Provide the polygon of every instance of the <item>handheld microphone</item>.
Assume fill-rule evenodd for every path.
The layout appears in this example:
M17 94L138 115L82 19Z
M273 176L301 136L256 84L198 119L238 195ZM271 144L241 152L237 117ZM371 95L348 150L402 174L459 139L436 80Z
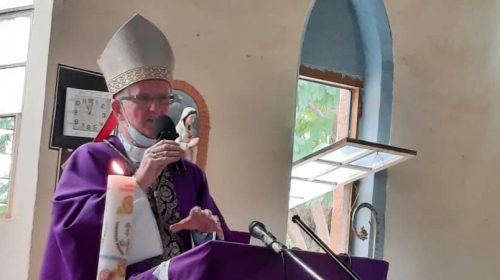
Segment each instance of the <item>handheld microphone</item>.
M173 141L179 137L179 135L176 131L175 125L172 119L168 116L164 115L157 118L154 122L154 129L156 136L157 140L171 140ZM176 170L179 174L185 172L186 168L182 160L173 163Z
M251 235L252 236L262 241L266 246L270 248L274 251L279 254L284 250L287 248L284 245L277 241L276 237L271 233L272 232L267 231L266 227L261 222L257 221L254 221L249 224L249 231Z

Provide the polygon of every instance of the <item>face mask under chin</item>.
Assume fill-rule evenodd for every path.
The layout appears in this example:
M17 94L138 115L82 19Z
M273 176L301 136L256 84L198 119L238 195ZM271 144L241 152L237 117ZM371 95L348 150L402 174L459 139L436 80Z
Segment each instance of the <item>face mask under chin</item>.
M132 139L136 144L146 148L148 148L155 144L157 140L158 139L150 138L144 135L136 129L129 123L128 124L127 129L128 133Z
M122 102L120 100L120 105L124 114L126 120L128 133L134 142L138 145L142 147L148 148L155 144L157 140L158 139L150 138L144 135L135 128L132 125L129 120Z

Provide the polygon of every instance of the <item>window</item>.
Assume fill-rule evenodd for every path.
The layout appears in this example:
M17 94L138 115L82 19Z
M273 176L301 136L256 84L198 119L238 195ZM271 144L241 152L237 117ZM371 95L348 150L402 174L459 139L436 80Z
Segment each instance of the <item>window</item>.
M24 89L25 73L29 43L33 0L2 0L0 3L0 39L2 43L0 46L0 217L9 217L9 202L12 195L13 185L13 175L15 163L16 149L16 125L19 121L21 114L22 102Z
M301 66L297 92L296 118L293 151L293 161L297 163L301 159L343 138L357 136L358 109L359 103L359 89L362 85L359 80L345 78L345 76L333 72L314 70ZM349 221L353 187L351 183L344 186L324 184L302 180L292 179L291 184L289 203L289 217L298 214L305 223L310 226L321 239L336 253L348 252L349 230ZM320 251L319 247L293 223L289 222L287 234L287 245L311 251Z
M15 139L14 132L15 131L16 117L15 115L7 116L9 115L0 116L0 215L4 216L8 214L8 210L9 192L11 183L13 162L13 155Z

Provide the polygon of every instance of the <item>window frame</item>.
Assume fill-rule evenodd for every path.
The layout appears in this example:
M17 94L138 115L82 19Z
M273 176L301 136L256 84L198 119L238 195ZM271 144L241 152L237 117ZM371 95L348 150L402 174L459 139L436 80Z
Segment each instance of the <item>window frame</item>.
M32 3L31 5L27 5L23 6L13 7L5 9L0 9L0 16L16 13L28 11L30 12L34 9L34 5Z
M20 132L20 125L22 117L22 106L21 108L21 112L5 113L0 114L0 118L10 117L14 117L14 129L13 133L11 161L8 188L6 213L0 214L0 219L8 219L12 217L12 203L14 195L16 171L18 151ZM30 26L27 52L25 61L8 64L0 64L0 70L22 67L25 67L25 74L23 88L23 97L26 89L26 76L28 65L28 57L30 45L33 19L34 4L26 5L4 9L0 9L0 20L25 16L30 16Z
M346 137L357 138L359 129L359 120L361 119L362 105L360 92L363 87L363 80L344 74L327 70L320 70L301 65L299 69L299 74L298 79L309 81L350 90L351 96L349 112L348 129ZM354 183L350 183L342 186L333 186L333 209L330 217L331 223L329 230L330 235L330 239L325 241L332 250L337 253L350 253L351 246L350 245L350 218L356 194L355 190ZM292 227L289 222L288 230Z
M13 195L13 191L15 184L15 178L17 162L18 145L18 141L20 132L21 113L8 113L4 114L0 114L0 118L14 117L14 126L12 144L12 151L11 158L9 180L8 187L7 204L7 208L6 213L0 214L0 218L4 218L6 219L11 218L12 203Z
M359 130L358 122L361 117L361 108L362 103L361 98L360 91L363 87L363 80L340 73L327 70L322 70L310 68L301 64L299 71L299 79L301 79L333 86L350 90L351 92L351 103L348 137L357 139Z
M32 22L33 22L32 18L33 14L33 5L29 5L31 6L26 6L17 8L13 8L2 10L0 10L0 20L9 18L13 18L25 16L29 16L30 18L30 32L28 42L28 50L27 55L29 51L29 42L31 38ZM8 64L1 64L0 62L0 70L5 69L20 67L27 67L27 57L26 55L26 60L23 62L14 63Z

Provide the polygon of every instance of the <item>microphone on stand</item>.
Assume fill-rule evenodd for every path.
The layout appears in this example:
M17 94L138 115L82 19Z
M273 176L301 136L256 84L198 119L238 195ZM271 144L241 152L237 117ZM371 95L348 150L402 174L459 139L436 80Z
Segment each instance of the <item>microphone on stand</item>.
M278 254L283 253L287 255L292 259L303 269L311 276L315 279L320 280L325 280L300 259L289 249L281 243L277 241L276 237L270 232L266 228L260 221L254 221L249 224L249 231L252 236L260 240L268 247Z
M280 254L287 247L282 244L278 242L276 238L271 232L267 231L266 227L261 222L257 221L254 221L250 223L249 228L250 235L262 241L266 246L270 248L278 254Z
M164 115L157 118L154 122L154 129L156 136L157 140L171 140L173 141L179 137L179 134L177 133L175 125L172 119L168 116ZM173 164L178 174L182 174L186 171L186 167L181 159Z

